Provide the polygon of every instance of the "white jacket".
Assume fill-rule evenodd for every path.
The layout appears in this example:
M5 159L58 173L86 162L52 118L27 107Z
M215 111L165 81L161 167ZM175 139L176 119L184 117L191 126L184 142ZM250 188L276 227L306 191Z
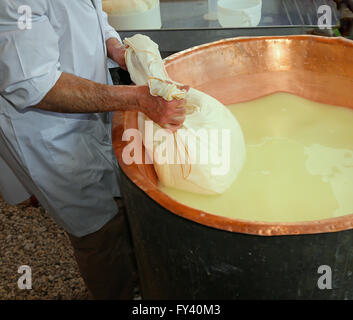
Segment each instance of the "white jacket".
M55 84L62 72L70 73L99 83L112 84L107 65L107 55L105 41L112 37L120 38L113 28L108 25L106 14L102 10L101 0L13 0L0 2L0 156L4 159L28 192L35 195L58 223L74 236L81 236L94 232L99 229L116 214L117 208L113 197L120 195L117 180L117 163L112 149L111 134L111 114L63 114L44 111L31 107L39 103ZM32 13L31 25L29 29L21 29L18 22L26 8L30 8ZM8 174L0 172L1 185L5 185ZM21 170L13 164L14 160L13 155L19 162Z

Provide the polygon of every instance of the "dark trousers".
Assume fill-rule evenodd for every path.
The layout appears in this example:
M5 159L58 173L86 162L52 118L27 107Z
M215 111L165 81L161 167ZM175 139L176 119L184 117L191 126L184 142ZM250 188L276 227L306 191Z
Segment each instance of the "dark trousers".
M132 247L126 215L124 208L118 201L119 207L119 211L117 215L102 228L95 233L79 238L69 235L80 272L87 287L95 299L110 299L132 299L134 289L137 284L137 273L134 253Z

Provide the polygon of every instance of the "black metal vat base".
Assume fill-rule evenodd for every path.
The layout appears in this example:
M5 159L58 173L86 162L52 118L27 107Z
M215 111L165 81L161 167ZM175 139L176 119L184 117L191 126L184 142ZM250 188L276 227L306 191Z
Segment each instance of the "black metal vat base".
M353 230L323 234L267 237L228 232L212 228L187 220L169 212L149 197L133 183L125 174L121 172L121 186L126 205L137 258L143 299L353 299ZM323 274L318 273L318 268L322 265L329 265L332 270L332 289L319 289L318 280Z

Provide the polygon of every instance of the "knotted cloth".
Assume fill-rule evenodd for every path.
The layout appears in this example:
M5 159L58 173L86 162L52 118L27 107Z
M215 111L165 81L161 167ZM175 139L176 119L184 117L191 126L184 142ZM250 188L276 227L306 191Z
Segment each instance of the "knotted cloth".
M201 194L220 194L226 191L236 179L244 164L246 155L243 133L237 120L233 115L224 105L214 98L204 93L192 88L188 91L179 89L182 84L176 82L169 78L159 51L158 45L146 36L138 34L130 38L124 39L124 43L128 46L125 57L127 67L133 82L137 85L149 85L151 95L163 97L167 102L176 99L186 99L186 119L181 129L173 133L168 130L163 129L156 123L151 124L153 133L149 135L148 121L152 121L145 115L139 112L138 121L138 126L143 138L146 152L153 161L154 167L160 182L165 186Z

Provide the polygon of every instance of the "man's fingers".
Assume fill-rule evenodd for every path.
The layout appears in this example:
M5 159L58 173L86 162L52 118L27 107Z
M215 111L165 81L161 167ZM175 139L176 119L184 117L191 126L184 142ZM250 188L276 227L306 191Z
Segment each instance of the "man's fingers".
M171 119L170 123L176 124L183 123L185 119L185 116L175 116Z
M163 126L165 127L164 128L171 131L172 132L174 132L183 127L181 126L183 125L175 125L171 124L167 124Z
M161 125L163 127L167 126L165 125L182 126L185 120L185 116L175 116L171 118L165 122L162 122Z
M184 86L179 86L177 87L181 90L184 90L188 92L190 90L190 86L188 85L182 85Z
M175 110L175 114L178 115L182 115L182 116L186 114L186 112L185 108L181 107L177 107Z
M180 101L180 105L183 106L185 106L187 104L187 100L185 99L181 99L183 100L178 100Z
M182 108L182 106L185 106L187 102L186 99L178 100L174 99L176 100L171 100L173 101L169 102L170 106L177 108Z

